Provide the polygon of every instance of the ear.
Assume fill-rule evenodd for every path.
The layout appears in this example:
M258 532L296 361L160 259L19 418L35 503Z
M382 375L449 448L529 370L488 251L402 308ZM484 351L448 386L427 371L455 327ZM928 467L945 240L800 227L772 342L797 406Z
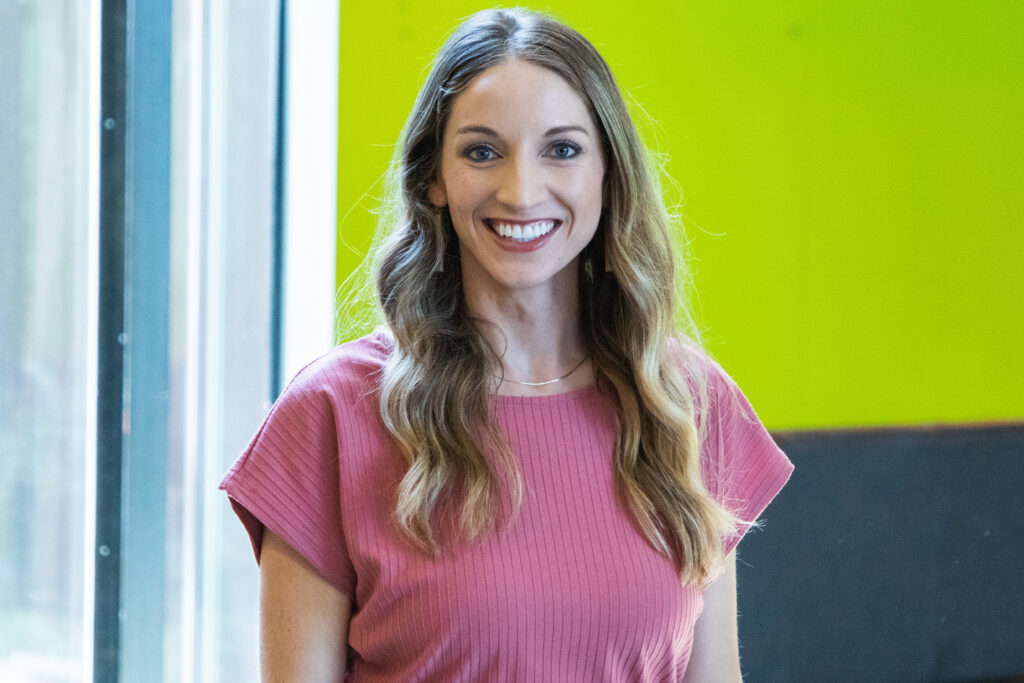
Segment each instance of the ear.
M438 208L446 206L448 204L446 188L443 182L440 178L436 178L428 185L428 197L433 205Z

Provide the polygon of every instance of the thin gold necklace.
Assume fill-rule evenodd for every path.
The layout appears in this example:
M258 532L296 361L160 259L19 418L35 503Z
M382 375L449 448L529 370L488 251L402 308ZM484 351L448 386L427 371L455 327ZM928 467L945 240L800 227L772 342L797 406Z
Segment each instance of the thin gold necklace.
M525 386L536 387L553 384L561 381L567 378L582 366L589 357L589 354L585 354L581 361L565 374L562 376L551 380L540 382L530 382L520 381L501 376L496 375L494 376L500 380L505 381Z

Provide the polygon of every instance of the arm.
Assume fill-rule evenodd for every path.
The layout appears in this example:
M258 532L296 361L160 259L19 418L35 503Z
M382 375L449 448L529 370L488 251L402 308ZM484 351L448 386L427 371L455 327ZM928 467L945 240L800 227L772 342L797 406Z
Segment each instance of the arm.
M725 559L723 572L708 585L704 593L704 609L696 623L690 660L684 678L684 682L740 682L742 678L739 662L738 642L735 553L731 552Z
M348 629L351 607L350 599L323 579L303 557L268 529L264 529L260 560L261 582L260 586L261 654L262 679L266 683L294 681L341 682L345 676Z

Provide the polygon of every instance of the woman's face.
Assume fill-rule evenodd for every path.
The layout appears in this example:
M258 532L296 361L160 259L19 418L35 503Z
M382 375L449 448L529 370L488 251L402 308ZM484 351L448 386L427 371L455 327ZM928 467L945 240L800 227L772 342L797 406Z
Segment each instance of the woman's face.
M437 206L448 206L459 241L464 288L480 288L498 295L503 291L543 286L576 287L576 259L595 234L601 214L604 167L599 136L584 102L561 76L552 71L521 60L510 60L482 72L455 98L443 135L439 177L430 186L430 200Z

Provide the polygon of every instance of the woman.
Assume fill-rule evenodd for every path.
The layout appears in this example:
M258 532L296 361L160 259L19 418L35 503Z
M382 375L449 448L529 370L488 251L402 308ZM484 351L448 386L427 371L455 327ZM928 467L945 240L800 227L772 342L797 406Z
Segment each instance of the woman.
M261 657L266 680L340 680L347 670L352 680L739 680L733 547L785 482L792 469L735 385L675 324L681 309L669 222L644 150L605 61L580 34L544 16L519 10L491 10L468 18L444 44L409 116L395 164L397 196L374 274L383 325L371 336L343 345L298 373L222 484L251 536L261 569Z

